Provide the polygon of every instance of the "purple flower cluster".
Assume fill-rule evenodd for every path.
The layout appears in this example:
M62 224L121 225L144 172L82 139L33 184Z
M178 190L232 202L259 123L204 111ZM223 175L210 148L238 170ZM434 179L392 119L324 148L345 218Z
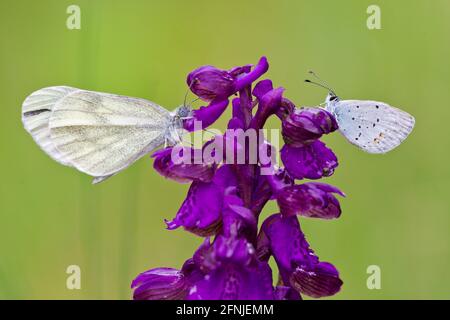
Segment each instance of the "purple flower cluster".
M187 78L187 83L192 92L209 104L193 111L193 117L184 121L184 128L189 131L194 131L194 121L201 121L203 129L215 122L226 109L232 96L232 117L228 123L228 129L261 130L270 116L276 116L281 121L282 135L285 143L280 152L285 168L269 165L272 174L261 174L267 164L246 162L242 164L214 163L176 163L171 159L172 147L168 147L153 154L155 168L161 175L179 182L189 182L190 186L186 198L174 218L166 223L169 231L180 227L206 239L180 269L164 268L155 268L141 274L133 281L134 299L247 299L251 300L300 299L302 294L317 298L336 294L343 285L337 270L331 263L320 261L310 247L300 227L298 216L327 219L339 218L341 211L340 205L335 195L345 196L342 192L334 186L317 182L308 182L296 184L295 180L310 179L315 180L332 175L338 164L335 154L319 140L321 136L337 130L337 122L331 114L320 108L298 108L289 100L283 96L283 88L274 88L271 80L266 79L255 83L268 69L267 59L263 56L256 66L247 65L226 71L210 66L205 66L192 71ZM258 230L258 222L261 211L269 200L276 200L280 212L269 216ZM268 261L272 255L277 265L279 274L275 285ZM261 138L258 143L274 152L273 146ZM190 147L183 147L183 152L191 152Z

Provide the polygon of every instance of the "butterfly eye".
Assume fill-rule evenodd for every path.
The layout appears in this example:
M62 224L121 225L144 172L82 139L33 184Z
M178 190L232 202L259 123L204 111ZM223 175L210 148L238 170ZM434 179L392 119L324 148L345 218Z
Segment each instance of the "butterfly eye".
M182 105L184 106L180 106L177 111L177 116L181 118L184 118L190 116L191 112L191 109L187 106Z

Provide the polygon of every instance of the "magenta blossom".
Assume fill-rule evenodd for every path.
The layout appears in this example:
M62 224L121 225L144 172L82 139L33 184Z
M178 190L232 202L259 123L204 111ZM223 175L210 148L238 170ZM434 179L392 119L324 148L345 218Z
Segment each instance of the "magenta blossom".
M214 123L224 112L231 101L231 118L228 122L228 129L246 131L263 129L267 119L273 116L281 121L282 134L285 144L280 151L284 167L263 162L261 157L257 157L257 163L251 162L248 145L241 145L232 150L243 153L243 163L225 163L220 158L218 163L207 163L195 158L195 150L189 147L179 148L178 152L188 154L189 163L176 163L173 154L176 147L169 147L154 153L154 169L163 176L182 183L190 183L186 198L170 221L166 220L167 230L182 228L200 237L204 237L204 241L180 269L166 268L155 268L141 274L133 281L134 299L185 299L190 300L209 299L256 300L300 300L304 294L316 298L334 295L341 289L343 283L335 266L330 263L321 261L311 248L300 227L299 219L309 218L334 219L341 215L341 207L336 195L345 196L338 188L324 183L314 182L298 183L303 179L320 179L332 175L338 165L337 156L318 139L337 130L337 122L331 114L320 108L297 108L293 102L286 98L283 87L274 87L270 79L257 80L268 70L267 59L263 56L255 66L247 65L224 70L209 66L203 66L191 72L187 78L187 84L192 92L209 104L193 111L192 118L184 119L184 128L189 131L204 129ZM271 215L259 224L260 215L266 203L272 200L277 202L280 212ZM262 137L258 141L258 146L271 154L279 152ZM278 279L271 278L273 273L268 262L272 256L278 269ZM201 128L194 126L195 121L201 121Z

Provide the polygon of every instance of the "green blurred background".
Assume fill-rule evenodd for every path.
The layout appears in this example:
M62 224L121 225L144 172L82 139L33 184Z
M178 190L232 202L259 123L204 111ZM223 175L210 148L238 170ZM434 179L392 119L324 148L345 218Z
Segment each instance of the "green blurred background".
M316 105L324 100L325 91L302 83L308 69L313 69L329 82L343 98L381 100L402 108L416 117L416 128L404 144L387 155L370 155L357 150L337 134L325 138L339 157L340 165L334 176L325 180L346 192L348 198L342 199L343 215L336 221L301 220L306 235L320 258L337 266L344 281L343 290L333 298L348 299L450 299L450 244L449 130L450 108L447 103L450 79L450 0L437 0L255 1L199 1L1 0L0 5L0 116L0 299L127 299L131 297L130 282L138 273L157 266L179 267L201 242L200 238L181 230L166 232L163 218L173 218L189 187L162 178L152 170L152 162L147 156L122 173L99 185L92 186L90 177L56 163L40 150L23 128L20 117L21 103L28 94L42 87L63 84L87 89L147 98L172 109L181 103L186 90L185 77L190 70L205 64L226 68L256 62L261 55L267 55L270 65L268 76L279 86L286 87L286 96L300 105ZM66 285L66 267L73 264L80 265L82 290L67 290ZM81 7L81 30L66 29L67 7L73 3ZM368 30L366 8L371 4L380 5L382 30ZM381 290L368 290L366 267L379 264L382 274ZM276 212L276 205L269 204L263 216ZM219 129L225 126L225 116L218 124Z

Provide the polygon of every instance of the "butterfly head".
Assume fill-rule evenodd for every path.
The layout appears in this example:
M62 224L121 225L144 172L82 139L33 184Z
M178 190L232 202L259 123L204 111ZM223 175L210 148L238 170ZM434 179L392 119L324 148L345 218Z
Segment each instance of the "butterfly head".
M335 107L336 107L336 103L340 100L338 96L333 92L329 92L325 100L324 104L327 111L334 113Z
M339 101L340 100L338 96L334 93L333 92L329 92L326 98L325 102L328 106L328 104L333 104Z
M172 146L182 142L182 137L185 132L184 125L184 121L188 119L192 118L192 111L190 106L183 104L170 113L171 117L171 120L166 131L165 136L165 141L166 145Z
M328 90L328 94L325 101L325 105L326 105L328 109L337 102L339 101L339 97L338 97L333 89L325 82L318 77L315 72L309 70L309 74L316 78L318 82L312 81L308 79L305 80L305 82L310 83Z
M175 110L174 114L174 118L181 120L187 119L192 117L192 110L190 106L188 105L181 105Z

